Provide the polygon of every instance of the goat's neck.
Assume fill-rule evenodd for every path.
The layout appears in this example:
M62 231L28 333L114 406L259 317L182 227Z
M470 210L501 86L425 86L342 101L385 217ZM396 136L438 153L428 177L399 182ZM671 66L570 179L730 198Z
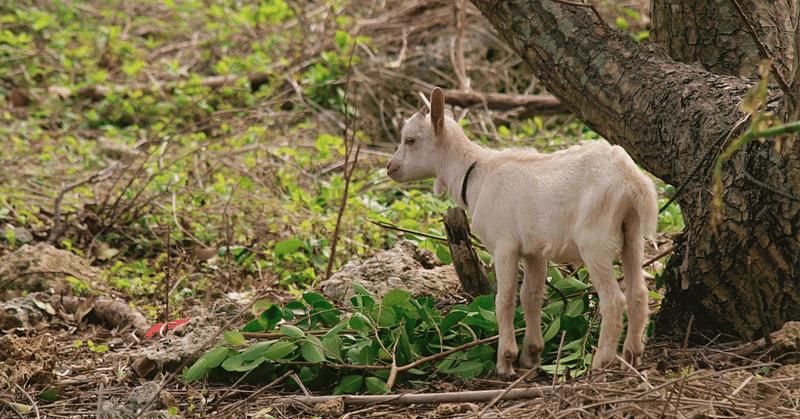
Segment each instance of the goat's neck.
M436 194L443 192L445 188L453 200L463 209L467 209L461 197L461 190L466 172L471 164L478 161L478 168L483 156L489 151L470 141L466 137L461 141L456 141L450 144L447 148L443 150L443 156L442 160L444 163L437 171L437 175L434 187ZM470 177L469 184L470 191L473 191L477 184L476 174L473 172ZM468 196L473 194L468 193Z

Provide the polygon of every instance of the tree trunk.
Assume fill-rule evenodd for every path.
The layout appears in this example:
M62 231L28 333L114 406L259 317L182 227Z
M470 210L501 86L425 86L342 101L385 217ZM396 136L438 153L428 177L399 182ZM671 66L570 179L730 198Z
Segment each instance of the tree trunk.
M483 295L496 294L496 283L490 280L485 272L484 265L473 248L470 233L469 220L464 211L458 208L450 208L443 218L455 270L464 291L474 298Z
M800 319L800 204L770 191L748 179L747 174L788 194L800 195L800 140L776 150L771 142L751 145L733 155L724 166L724 219L714 230L711 224L712 202L710 168L725 137L737 138L746 128L746 122L737 124L746 114L737 108L752 82L737 76L712 73L700 67L674 61L660 46L638 44L625 34L605 30L591 10L545 0L471 0L507 42L533 70L548 90L579 118L610 141L623 146L642 167L668 183L686 187L678 197L687 229L676 241L679 246L665 268L666 296L655 323L658 335L684 335L690 316L695 316L693 331L710 339L721 333L751 339L780 328L785 321ZM793 32L780 38L782 48L794 54L781 62L796 66L797 34ZM771 109L779 112L783 105L783 91L771 89ZM742 0L744 10L762 10L760 5ZM788 79L798 71L795 67L783 69ZM700 164L699 174L690 180L687 175ZM698 18L699 25L712 23ZM702 159L710 149L711 159Z
M673 59L686 63L700 63L704 69L715 73L756 78L760 59L755 42L743 24L732 1L684 0L653 0L651 38L666 49ZM759 2L737 0L770 56L775 60L779 71L785 79L789 78L795 56L794 42L785 42L792 39L797 21L797 4L793 2Z

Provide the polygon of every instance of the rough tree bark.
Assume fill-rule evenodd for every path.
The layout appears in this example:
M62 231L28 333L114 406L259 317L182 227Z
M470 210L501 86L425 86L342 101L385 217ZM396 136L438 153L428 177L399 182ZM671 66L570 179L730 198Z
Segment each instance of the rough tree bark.
M468 294L474 297L496 293L496 283L490 280L484 270L484 265L477 255L472 245L470 234L469 220L463 209L457 208L450 208L444 216L444 222L454 266L463 289Z
M673 59L686 63L699 63L705 69L718 74L736 75L753 78L758 76L757 69L760 59L756 45L737 12L734 3L729 0L718 1L698 0L653 0L651 38L664 47ZM770 55L776 63L778 70L787 78L795 64L795 42L791 42L797 22L797 3L791 1L771 2L761 1L757 3L741 1L742 9Z
M800 319L800 203L779 196L748 180L746 173L789 194L800 195L800 140L777 151L770 142L750 145L736 154L724 165L724 220L714 231L709 220L712 210L710 160L703 164L698 176L688 180L688 173L701 162L708 149L716 157L720 138L740 136L748 123L736 124L746 115L737 108L753 81L737 76L745 70L726 70L727 76L673 60L661 46L639 44L620 32L605 30L591 10L547 0L471 0L512 48L524 59L551 94L610 142L622 145L642 167L670 184L686 186L679 198L687 229L675 240L678 246L665 270L667 294L656 320L657 335L684 335L689 317L694 316L694 336L713 338L719 333L752 339L781 327L785 321ZM782 5L769 13L795 13L790 33L780 32L781 51L792 51L780 62L789 83L796 82L798 40L796 6L786 8ZM771 88L771 108L777 112L784 108L783 91ZM754 1L739 0L746 12L767 7ZM698 18L696 25L711 23Z

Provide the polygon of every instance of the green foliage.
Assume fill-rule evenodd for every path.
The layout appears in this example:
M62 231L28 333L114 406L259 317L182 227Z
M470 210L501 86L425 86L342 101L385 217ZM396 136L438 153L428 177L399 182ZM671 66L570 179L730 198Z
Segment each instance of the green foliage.
M282 307L272 303L259 304L264 308L260 315L243 328L243 332L273 332L277 327L282 337L258 342L240 349L233 348L247 345L239 332L228 332L225 337L228 348L216 348L205 355L183 374L188 381L230 373L242 373L254 370L253 377L276 377L290 370L295 371L305 386L317 389L332 388L335 394L347 394L365 391L376 395L390 392L394 384L416 386L423 378L448 377L466 380L491 374L496 356L496 343L469 347L441 357L435 355L481 339L498 335L493 296L478 297L470 305L455 305L446 315L433 308L433 300L429 298L413 299L407 291L393 290L378 301L364 287L354 284L355 295L349 299L351 306L346 312L335 307L319 293L304 293L301 301L294 301ZM561 348L562 355L558 370L562 372L569 367L573 376L584 374L590 364L591 345L596 343L592 309L598 303L588 284L572 277L563 277L557 267L550 267L552 285L567 297L566 302L553 290L543 310L545 346L543 353L545 371L554 372L561 332L567 332L567 344ZM397 381L388 381L390 365L394 362L398 369ZM520 307L515 314L516 328L525 325ZM430 356L429 362L412 367L408 365ZM586 273L583 269L578 276L586 281Z

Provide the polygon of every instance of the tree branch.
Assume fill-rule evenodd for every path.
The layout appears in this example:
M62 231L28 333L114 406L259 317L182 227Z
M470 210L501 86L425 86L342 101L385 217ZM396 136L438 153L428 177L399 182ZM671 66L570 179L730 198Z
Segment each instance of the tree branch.
M446 103L464 108L484 104L489 108L495 110L508 110L516 108L525 108L520 117L536 115L544 115L570 112L557 98L551 95L518 95L514 94L467 92L449 89L443 89L446 99ZM429 96L433 88L417 84L413 87Z

